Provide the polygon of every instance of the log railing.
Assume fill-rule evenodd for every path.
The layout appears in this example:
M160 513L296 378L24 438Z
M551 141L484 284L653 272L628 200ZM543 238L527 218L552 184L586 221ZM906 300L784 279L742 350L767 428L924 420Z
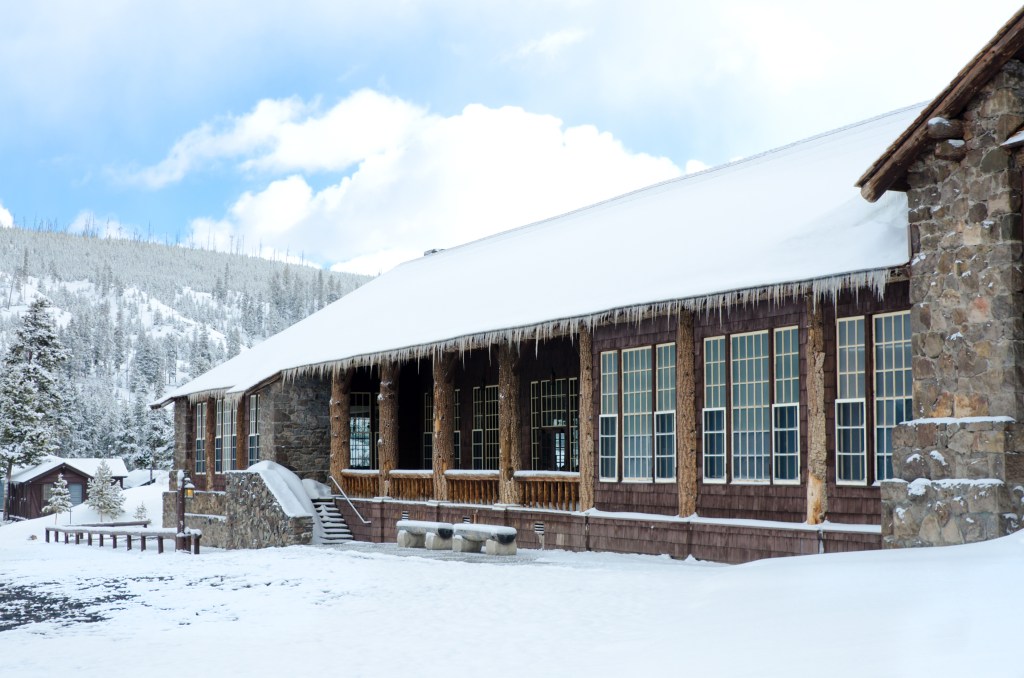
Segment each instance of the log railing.
M523 507L571 511L579 510L579 495L580 477L579 473L532 471L520 471L515 474L514 478L518 487L520 503Z
M413 501L423 501L433 499L433 472L429 470L414 470L396 469L389 472L389 493L392 498Z
M485 471L449 470L444 473L448 483L450 500L455 503L482 504L494 504L498 502L499 496L499 471Z
M370 498L378 496L379 492L379 471L375 470L367 470L347 469L341 471L341 476L340 481L347 496L362 498Z

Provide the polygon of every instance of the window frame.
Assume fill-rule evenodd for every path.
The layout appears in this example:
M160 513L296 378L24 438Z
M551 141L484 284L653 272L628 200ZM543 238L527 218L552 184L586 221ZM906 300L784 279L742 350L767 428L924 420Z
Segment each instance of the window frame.
M772 369L771 444L772 484L799 486L802 481L801 456L802 452L801 435L802 430L801 385L801 362L798 324L774 328L772 335L771 353ZM796 479L779 478L777 459L781 456L777 451L778 435L779 430L776 426L777 418L776 411L787 408L795 408L796 434L795 439ZM780 356L779 347L779 335L784 332L795 332L795 374L791 376L780 376L778 366ZM794 381L796 400L781 401L779 397L779 388L782 381ZM793 457L794 453L785 453L785 457ZM787 352L781 356L793 355L793 352ZM785 428L781 431L791 431L795 429Z
M652 452L653 476L655 483L676 483L678 476L677 460L678 438L676 408L677 394L677 379L676 342L665 342L654 346L652 370L654 385L654 393L652 421L652 437L653 448ZM663 459L671 459L672 474L668 476L660 476L659 461ZM671 439L670 454L659 454L659 439ZM671 430L659 432L659 417L671 417ZM671 356L671 366L663 366L660 359L663 353L662 348L665 355ZM668 408L661 408L659 400L664 392L666 397ZM663 375L670 385L664 388L661 383Z
M868 460L874 456L869 450L869 440L867 435L869 410L867 406L869 398L870 385L868 381L868 360L869 330L868 313L848 316L837 316L835 324L836 386L833 413L833 441L834 481L837 486L858 487L871 486ZM844 397L844 378L848 379L857 372L843 369L841 334L840 326L844 323L850 323L860 320L863 328L860 346L862 357L860 368L861 386L859 395ZM840 407L858 403L861 407L861 426L845 426L843 430L860 431L863 442L862 452L840 452ZM862 458L864 472L862 480L847 480L840 477L840 454L845 456Z
M727 336L723 334L704 338L702 355L703 385L704 393L701 411L701 464L702 482L709 484L727 484L729 480L729 439L728 410L729 394ZM705 461L708 447L707 442L709 435L721 436L722 454L713 454L713 458L721 458L722 472L721 477L707 475L708 465ZM709 431L707 425L708 414L721 413L722 427L720 431ZM713 342L721 342L721 359L708 362L708 345ZM721 366L721 382L709 386L709 365ZM721 403L712 407L707 406L709 398L709 388L721 389Z
M773 355L772 334L770 328L752 331L735 333L728 335L730 350L728 357L728 372L727 391L729 395L727 424L731 451L729 472L731 476L731 484L764 486L772 484L773 468L772 446L773 428L771 419L773 399L772 359ZM736 401L737 385L736 380L737 360L752 361L763 361L765 372L762 379L740 382L752 393L757 387L764 390L764 403L759 403L737 405ZM756 418L756 409L763 410L762 414L768 429L744 429L741 433L765 436L764 445L766 449L759 454L749 453L737 459L736 452L737 444L737 414L744 418L751 416ZM732 342L748 337L755 337L762 334L764 338L765 353L763 357L745 356L738 358ZM763 477L751 477L737 478L738 462L744 462L756 466L758 458L765 459ZM750 365L739 365L739 372L745 372L747 367L754 368Z
M259 423L260 404L259 403L260 398L259 394L255 393L249 396L248 412L249 416L248 421L247 460L250 467L259 461L260 446Z
M618 440L619 392L619 350L603 351L599 355L601 388L599 396L600 409L598 433L598 471L599 481L613 483L619 481L619 447ZM614 360L614 371L605 372L606 363L605 355ZM612 476L604 475L604 461L610 459L612 470ZM612 422L610 434L606 435L604 431L604 422ZM611 455L605 454L605 445L603 444L606 440L610 441ZM606 386L614 386L614 391L609 390Z
M195 437L194 446L195 450L194 471L197 476L202 475L206 475L206 451L205 447L207 422L207 402L196 402L195 423Z
M904 310L871 315L871 339L872 355L871 374L872 426L873 462L872 467L874 471L873 485L878 486L882 481L891 479L896 476L882 478L879 472L879 460L889 459L891 469L892 450L891 431L902 422L913 419L913 391L912 350L910 346L912 339L912 330L910 326L910 310ZM898 318L902 320L905 316L907 325L906 331L900 339L898 345L894 337L886 341L879 342L878 321L888 318ZM896 377L905 373L909 378L909 391L901 395L887 395L879 396L879 375L893 374L893 385L896 386ZM901 367L896 369L895 363L891 369L879 364L878 349L887 345L894 346L893 357L895 362L895 347L905 345L909 354ZM904 401L906 418L892 423L886 422L880 423L879 405L888 401L893 401L895 412L897 402ZM889 450L879 453L879 430L889 430L888 438Z

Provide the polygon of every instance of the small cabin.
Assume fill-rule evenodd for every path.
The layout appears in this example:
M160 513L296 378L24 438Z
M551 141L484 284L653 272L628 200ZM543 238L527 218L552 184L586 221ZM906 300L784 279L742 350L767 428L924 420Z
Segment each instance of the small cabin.
M25 519L34 519L44 515L43 510L49 500L51 492L60 475L64 477L71 495L71 501L73 506L83 503L88 497L88 482L94 478L100 463L105 461L111 470L114 482L122 487L128 472L123 460L119 458L102 459L98 458L78 458L70 459L55 457L49 457L35 466L16 468L12 476L9 510L10 515ZM5 501L5 488L0 482L0 501Z

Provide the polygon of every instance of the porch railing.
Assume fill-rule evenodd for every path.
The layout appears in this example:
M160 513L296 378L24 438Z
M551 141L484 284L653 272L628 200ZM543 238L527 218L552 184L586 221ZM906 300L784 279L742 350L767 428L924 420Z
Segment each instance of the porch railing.
M520 504L525 507L570 511L579 510L579 493L580 473L549 471L520 471L515 473L514 479L518 487Z
M362 498L371 498L379 495L379 471L375 470L347 469L341 471L341 477L340 481L345 492L348 496Z
M477 470L447 470L445 474L449 490L449 497L452 502L474 504L496 504L499 499L499 471Z
M416 470L396 469L389 472L389 493L392 498L413 501L429 500L434 498L433 472L429 470Z

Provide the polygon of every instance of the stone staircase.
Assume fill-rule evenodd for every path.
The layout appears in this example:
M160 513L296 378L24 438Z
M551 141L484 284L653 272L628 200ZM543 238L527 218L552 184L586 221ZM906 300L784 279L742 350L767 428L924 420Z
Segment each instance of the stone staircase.
M319 521L323 529L322 545L333 545L342 544L353 540L353 537L343 517L336 507L332 498L322 498L318 499L312 499Z

